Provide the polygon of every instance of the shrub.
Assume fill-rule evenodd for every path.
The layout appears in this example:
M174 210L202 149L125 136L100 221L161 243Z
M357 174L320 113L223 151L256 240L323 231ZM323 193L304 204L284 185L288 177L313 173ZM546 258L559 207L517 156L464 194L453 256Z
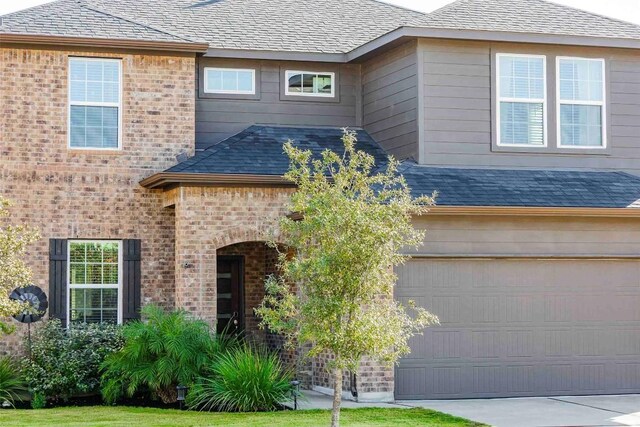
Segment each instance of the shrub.
M172 403L177 401L176 385L190 386L204 370L211 355L215 353L222 343L215 340L207 323L201 320L194 319L184 310L167 312L156 306L150 305L143 308L142 315L145 320L131 323L124 327L125 344L120 352L108 356L103 365L103 380L102 393L106 403L114 403L125 395L131 397L142 391L149 391L154 396L158 397L165 403Z
M189 393L188 400L189 406L196 409L205 410L237 411L245 412L268 411L278 409L280 403L290 398L292 389L290 384L292 377L291 373L284 369L277 355L261 350L253 349L247 345L243 345L228 350L213 360L208 378L201 378Z
M100 379L100 366L106 356L119 350L123 344L120 326L109 324L74 324L68 330L62 327L60 321L55 318L46 322L34 333L31 343L31 358L24 360L21 367L22 373L33 395L41 395L46 399L61 399L65 400L70 397L95 393L99 391Z
M31 401L31 405L32 409L42 409L46 407L46 397L41 393L35 393L32 397Z
M20 374L19 367L14 360L6 356L0 357L0 404L4 402L9 402L13 407L16 400L22 400L27 393L27 388Z

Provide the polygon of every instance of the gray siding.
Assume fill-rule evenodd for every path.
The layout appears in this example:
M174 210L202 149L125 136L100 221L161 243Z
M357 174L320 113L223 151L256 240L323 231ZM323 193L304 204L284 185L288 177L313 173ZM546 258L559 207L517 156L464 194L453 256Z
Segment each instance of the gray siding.
M440 41L421 39L418 48L423 59L424 109L424 140L421 159L422 163L436 166L542 168L611 169L640 173L640 53L630 50L562 47L558 46L522 45L481 42ZM607 137L609 149L602 152L587 151L555 152L542 150L535 152L504 148L492 150L492 92L491 59L494 52L546 54L548 70L555 68L555 55L566 56L588 56L605 58L607 67L608 131ZM548 133L550 143L555 144L555 76L551 73L548 77Z
M342 65L273 61L251 61L210 58L199 58L196 86L196 149L202 149L221 141L255 124L294 126L310 126L353 127L362 125L357 118L360 107L360 65ZM203 66L211 67L252 68L257 69L259 99L244 99L230 95L226 97L208 97L200 91L201 70ZM328 70L336 72L339 85L337 93L337 99L332 102L310 98L295 100L284 99L281 95L281 72L284 69L320 71Z
M417 159L418 151L418 128L417 120L418 114L417 43L412 41L374 58L364 63L362 67L363 99L363 122L365 130L390 153L400 159L413 157Z

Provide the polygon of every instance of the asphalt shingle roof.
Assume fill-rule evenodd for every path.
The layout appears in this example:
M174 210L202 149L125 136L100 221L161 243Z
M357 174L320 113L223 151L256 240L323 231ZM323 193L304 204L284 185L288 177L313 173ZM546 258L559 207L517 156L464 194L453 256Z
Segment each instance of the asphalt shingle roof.
M498 31L524 33L565 35L616 38L640 39L640 26L634 24L543 0L458 0L429 14L427 21L424 26L431 28L443 28L465 30Z
M292 140L298 147L309 150L318 155L327 148L337 152L342 152L344 148L341 138L343 134L342 128L312 128L265 126L254 125L239 133L203 151L199 152L193 157L170 168L166 172L221 174L245 174L282 176L289 169L289 161L283 150L283 144L288 140ZM382 148L363 130L357 130L357 148L365 151L374 156L377 165L386 162L387 156Z
M441 168L421 166L411 162L405 162L401 171L415 195L430 195L437 190L439 194L435 204L442 206L498 206L527 207L570 207L615 208L640 207L640 177L621 172L589 172L558 170L512 170Z
M400 169L415 196L431 195L434 191L438 191L437 206L498 206L615 208L640 207L640 177L621 172L590 172L559 170L514 170L492 169L440 168L419 165L411 161L405 161ZM341 128L313 128L262 126L252 126L232 137L198 153L193 157L167 170L172 173L213 174L240 174L281 176L288 170L289 162L282 149L283 143L290 139L298 146L310 150L318 156L325 148L342 153ZM373 155L378 166L385 165L388 154L364 131L358 130L356 147Z
M52 3L45 4L2 16L0 28L0 33L28 34L39 35L97 38L153 41L192 42L187 38L178 36L167 31L134 21L126 15L120 16L81 0L59 0Z
M630 39L640 39L640 26L540 0L460 0L428 15L373 0L228 0L59 0L54 2L4 16L0 32L42 35L56 35L153 41L187 41L208 43L211 48L295 52L344 54L402 26L411 27L518 32Z

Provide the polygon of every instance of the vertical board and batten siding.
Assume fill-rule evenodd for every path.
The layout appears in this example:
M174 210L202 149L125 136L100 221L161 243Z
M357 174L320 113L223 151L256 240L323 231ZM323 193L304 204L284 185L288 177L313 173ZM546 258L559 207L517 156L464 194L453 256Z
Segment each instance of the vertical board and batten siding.
M360 115L360 66L348 64L325 64L297 62L236 60L212 58L199 58L196 86L196 149L204 149L233 135L255 124L293 126L307 126L352 127L361 126L361 120L357 119ZM198 89L203 76L200 70L204 67L250 68L257 69L256 78L261 80L255 85L259 93L259 99L243 99L230 95L226 97L204 97ZM283 69L306 71L335 71L338 81L337 102L330 102L325 99L317 98L283 99L280 86L286 83L280 80Z
M563 168L617 170L640 173L640 55L637 51L620 49L576 48L578 47L494 43L470 41L444 41L421 39L418 46L423 63L424 109L424 139L421 162L427 165L461 167ZM543 54L547 56L547 71L555 70L555 56L584 56L605 58L607 68L608 149L602 152L595 150L575 150L555 153L529 150L525 152L508 151L508 149L492 150L492 71L491 60L495 52ZM548 129L550 142L555 143L556 124L555 111L555 73L548 73Z
M383 54L374 57L362 65L363 124L366 131L389 153L400 159L413 158L417 159L418 153L418 125L417 120L419 108L418 104L417 51L417 41L411 41Z

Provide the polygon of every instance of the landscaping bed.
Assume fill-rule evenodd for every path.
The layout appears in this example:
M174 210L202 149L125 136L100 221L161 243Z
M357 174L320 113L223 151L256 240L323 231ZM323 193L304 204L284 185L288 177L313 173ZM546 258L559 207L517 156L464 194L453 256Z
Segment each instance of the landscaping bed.
M150 408L116 407L97 406L93 407L65 407L37 410L0 410L0 425L17 427L78 426L104 426L115 427L136 425L140 427L153 426L186 426L265 427L297 427L327 425L330 419L330 412L321 410L268 412L260 413L213 413ZM481 424L426 409L390 409L365 408L361 409L343 409L341 416L341 425L356 427L386 427L409 426L438 427L479 427Z

